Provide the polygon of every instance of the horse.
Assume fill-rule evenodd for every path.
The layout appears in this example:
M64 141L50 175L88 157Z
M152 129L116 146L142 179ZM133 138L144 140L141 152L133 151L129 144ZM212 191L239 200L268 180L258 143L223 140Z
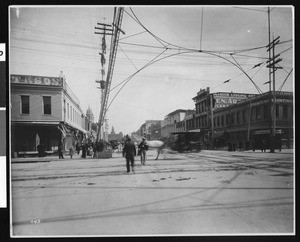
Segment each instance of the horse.
M159 140L152 140L150 141L146 141L146 142L148 146L148 148L152 149L157 150L157 157L154 159L157 160L160 154L164 148L165 146L164 142Z

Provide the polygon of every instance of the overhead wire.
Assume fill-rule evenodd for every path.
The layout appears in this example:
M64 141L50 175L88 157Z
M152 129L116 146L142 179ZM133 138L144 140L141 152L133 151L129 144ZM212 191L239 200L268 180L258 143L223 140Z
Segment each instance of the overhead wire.
M236 60L233 56L232 54L231 56L237 64L239 69L249 78L252 83L256 88L259 93L262 93L261 89L257 86L257 85L252 79L244 70L241 66Z
M127 36L119 39L119 40L123 40L128 38L142 34L147 32L148 31L143 31L141 32Z
M137 71L134 73L129 77L119 84L118 85L118 86L124 83L122 86L115 95L108 106L107 109L108 110L114 100L119 93L124 87L136 74L144 69L149 66L156 62L166 58L168 58L172 56L182 54L186 52L180 52L168 55L168 56L163 57L159 59L158 59L166 50L165 50L156 57L150 61L145 65Z
M139 20L136 16L131 7L128 9L130 9L135 18L132 18L141 25L139 26L143 26L141 27L143 28L158 41L162 46L166 47L166 45L162 42L166 42L165 41L161 41L161 39L156 36L149 31ZM131 15L125 10L130 17Z
M234 6L233 8L235 8L247 10L256 11L263 12L267 12L267 10L251 9L252 8L238 7Z
M131 63L135 68L137 71L138 69L129 57L121 47L119 44L118 48L122 49L121 50Z
M281 91L290 74L292 73L293 69L293 67L290 72L289 72L287 76L280 87L279 87L278 91Z

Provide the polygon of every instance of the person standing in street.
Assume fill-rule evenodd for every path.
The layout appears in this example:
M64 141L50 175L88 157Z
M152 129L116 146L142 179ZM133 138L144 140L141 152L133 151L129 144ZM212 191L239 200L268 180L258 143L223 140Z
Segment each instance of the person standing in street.
M63 147L61 141L58 146L58 151L59 159L64 159L63 154Z
M145 165L146 157L146 151L148 150L148 146L146 142L146 139L144 138L142 138L142 142L140 143L138 147L140 151L141 160L141 164L144 165Z
M132 172L136 172L134 170L134 158L136 155L136 149L134 143L128 135L127 134L123 150L123 158L125 155L126 161L126 166L128 174L130 171L130 166L131 164Z
M69 149L69 153L71 160L73 158L74 150L73 146L72 145Z

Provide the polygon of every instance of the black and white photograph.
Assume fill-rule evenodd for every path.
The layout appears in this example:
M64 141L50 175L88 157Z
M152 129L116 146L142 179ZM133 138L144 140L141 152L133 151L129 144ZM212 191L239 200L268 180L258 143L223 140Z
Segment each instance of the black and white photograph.
M290 5L51 5L9 5L8 10L9 42L7 46L9 61L8 85L9 115L9 180L10 236L14 238L43 237L130 237L159 236L295 236L295 128L294 7Z

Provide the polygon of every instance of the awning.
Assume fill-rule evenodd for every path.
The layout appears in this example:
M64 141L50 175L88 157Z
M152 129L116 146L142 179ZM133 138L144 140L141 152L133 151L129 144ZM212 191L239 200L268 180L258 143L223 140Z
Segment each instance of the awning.
M74 124L64 123L66 125L81 132L85 134L86 134L90 131L88 131L84 129L78 125Z
M30 126L38 125L51 126L55 126L59 125L59 122L57 121L52 122L54 121L11 121L11 124L14 125L32 125Z

